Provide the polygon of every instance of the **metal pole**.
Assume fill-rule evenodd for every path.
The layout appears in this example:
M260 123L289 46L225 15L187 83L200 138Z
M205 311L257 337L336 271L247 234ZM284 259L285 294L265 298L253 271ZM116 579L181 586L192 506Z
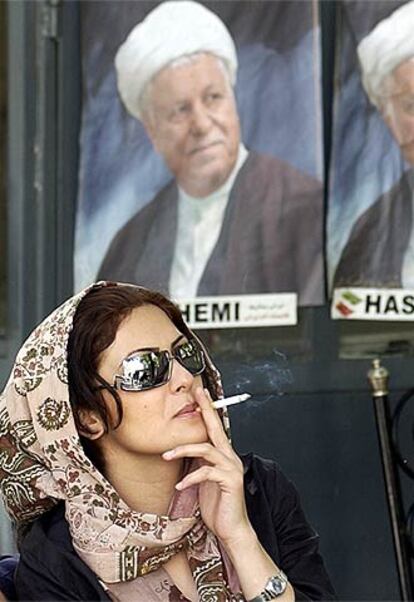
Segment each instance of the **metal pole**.
M383 469L394 544L402 601L413 601L413 589L410 576L410 570L405 523L400 487L395 459L393 453L390 432L390 413L388 399L388 380L389 374L387 369L381 366L379 359L374 359L371 368L368 373L368 378L371 384Z

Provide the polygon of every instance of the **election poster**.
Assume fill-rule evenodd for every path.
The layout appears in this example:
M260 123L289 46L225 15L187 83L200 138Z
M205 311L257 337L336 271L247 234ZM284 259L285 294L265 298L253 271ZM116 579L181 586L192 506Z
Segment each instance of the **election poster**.
M328 225L328 275L332 298L332 317L339 319L411 320L410 299L414 291L414 237L413 220L414 172L414 2L358 2L341 2L338 35L333 157L330 182Z
M193 0L162 2L81 2L83 96L78 204L76 218L74 273L76 290L99 279L130 282L160 290L179 302L207 298L213 305L215 297L266 295L268 307L280 307L276 314L291 322L297 306L318 305L324 302L323 245L323 179L321 105L320 38L318 6L315 0L193 2Z

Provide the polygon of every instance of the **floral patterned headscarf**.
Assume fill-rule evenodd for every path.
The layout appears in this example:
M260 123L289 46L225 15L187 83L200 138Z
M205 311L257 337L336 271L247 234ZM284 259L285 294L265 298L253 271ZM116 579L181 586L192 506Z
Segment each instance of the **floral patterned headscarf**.
M84 453L77 430L69 397L67 355L67 347L75 313L81 299L94 288L110 285L102 281L87 288L61 305L35 329L19 351L9 380L0 399L0 486L8 513L19 530L51 508L60 500L65 500L65 512L75 550L100 579L109 584L132 580L157 570L177 552L185 549L200 599L222 601L243 599L235 572L216 538L203 523L198 504L198 488L193 487L173 495L168 514L164 516L132 511ZM217 396L223 395L219 375L207 355L206 379L209 389ZM222 416L225 429L229 432L228 416L225 412Z

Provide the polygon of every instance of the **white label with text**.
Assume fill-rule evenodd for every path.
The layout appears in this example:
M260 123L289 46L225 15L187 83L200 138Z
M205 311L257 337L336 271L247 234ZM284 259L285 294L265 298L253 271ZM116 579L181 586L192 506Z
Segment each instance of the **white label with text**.
M400 321L414 321L414 290L404 289L384 289L351 287L353 288L339 288L334 290L331 308L331 315L332 319L363 320Z
M210 296L190 299L181 299L177 301L186 322L190 328L198 329L217 328L255 327L270 326L293 325L297 323L297 296L295 292L271 294L249 295Z

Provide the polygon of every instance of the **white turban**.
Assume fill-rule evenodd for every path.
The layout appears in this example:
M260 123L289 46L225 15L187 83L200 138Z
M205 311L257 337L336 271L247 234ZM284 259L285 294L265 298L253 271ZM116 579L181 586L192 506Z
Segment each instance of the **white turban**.
M179 57L199 52L206 52L214 54L222 59L229 73L231 84L235 83L237 64L236 50L232 37L224 24L217 15L202 5L191 0L177 0L163 2L148 14L145 19L134 27L118 50L115 60L119 93L128 111L138 119L142 119L140 98L145 87L160 70Z
M383 81L398 65L414 56L414 0L412 0L394 11L391 16L381 21L360 43L357 49L362 71L362 83L369 98L374 105L380 108Z

